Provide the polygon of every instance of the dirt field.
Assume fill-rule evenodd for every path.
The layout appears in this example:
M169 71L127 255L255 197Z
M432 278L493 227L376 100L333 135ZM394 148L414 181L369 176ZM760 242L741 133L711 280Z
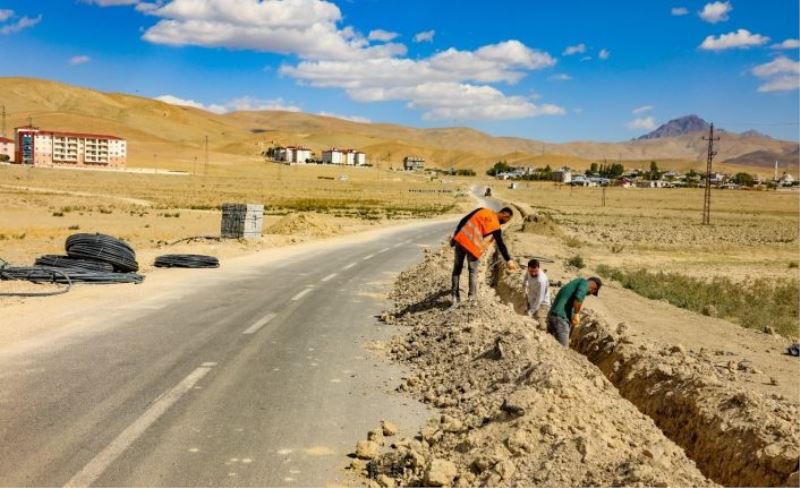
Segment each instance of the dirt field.
M145 257L149 251L186 237L219 235L220 219L219 205L226 202L264 203L265 207L264 240L245 243L228 243L215 250L226 253L240 253L345 232L351 232L402 220L430 217L447 212L467 199L458 192L463 192L464 182L431 180L420 176L372 169L286 166L243 158L234 165L211 164L206 175L152 174L137 172L107 172L30 168L0 165L0 257L15 264L30 264L37 255L62 253L65 237L76 232L99 232L117 236L129 242ZM305 214L302 222L279 224L286 215ZM193 246L178 246L186 253Z
M516 190L497 189L498 195L511 201L528 204L538 214L550 218L558 229L530 229L535 233L556 234L591 266L603 264L628 268L646 267L653 270L674 271L693 276L725 276L740 280L746 277L798 277L798 237L800 233L800 193L717 190L713 191L711 226L701 226L703 189L641 189L607 188L603 207L603 190L599 188L584 188L558 187L552 183L529 183Z

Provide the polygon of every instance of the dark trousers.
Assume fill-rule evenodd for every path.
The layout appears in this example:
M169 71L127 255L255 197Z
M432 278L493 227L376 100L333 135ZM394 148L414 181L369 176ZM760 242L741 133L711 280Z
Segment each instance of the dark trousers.
M563 347L569 347L570 342L571 324L567 319L553 315L548 315L547 320L548 327L547 328L547 332L555 338Z
M469 285L469 297L474 298L477 294L477 287L479 259L475 257L460 245L456 243L454 247L455 255L452 276L452 286L451 291L452 297L456 300L460 298L459 287L460 276L462 272L465 257L468 263Z

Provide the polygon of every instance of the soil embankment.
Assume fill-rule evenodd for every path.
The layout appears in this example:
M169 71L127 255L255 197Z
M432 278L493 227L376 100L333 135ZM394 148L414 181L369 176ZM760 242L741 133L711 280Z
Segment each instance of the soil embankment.
M798 486L798 457L800 453L800 433L796 420L800 414L800 407L796 399L787 398L779 393L765 393L753 387L751 377L765 374L745 358L732 359L733 353L725 350L724 339L720 338L719 349L696 348L692 343L663 342L644 334L635 334L626 323L611 325L609 317L595 311L585 314L580 327L573 333L572 348L587 357L618 390L620 394L653 420L666 436L682 447L705 475L719 483L729 486ZM519 286L518 276L500 271L495 282L498 295L518 311L524 311L526 298ZM731 357L724 366L720 365L720 356ZM772 339L765 337L765 346L771 347Z
M398 387L442 411L413 439L399 439L390 451L376 456L361 447L361 454L371 458L364 473L381 486L406 485L455 486L500 485L594 486L599 485L656 486L710 486L715 484L702 475L681 448L664 436L653 421L621 396L603 374L580 354L564 349L508 306L487 286L479 299L450 310L447 295L451 255L448 249L430 252L422 263L400 275L393 296L396 308L383 319L396 324L405 332L387 345L392 357L411 366L413 373ZM381 436L372 435L372 442L382 442Z

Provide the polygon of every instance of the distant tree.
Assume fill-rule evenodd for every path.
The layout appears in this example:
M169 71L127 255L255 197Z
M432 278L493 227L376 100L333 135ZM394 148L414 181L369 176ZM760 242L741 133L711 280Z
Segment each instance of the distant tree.
M589 173L591 174L595 174L599 172L598 164L596 163L592 163L590 164Z
M5 154L1 154L0 157L0 162L7 162L11 159L10 158L9 156Z
M658 180L660 177L662 173L660 172L656 161L651 161L650 165L649 178L651 180Z
M623 165L619 163L613 163L609 165L602 165L600 171L600 175L607 178L616 178L621 177L625 170Z
M476 176L476 172L474 170L470 169L460 169L456 170L455 174L459 176Z
M498 174L511 171L514 169L509 165L508 165L506 161L499 161L495 163L493 167L487 170L486 174L490 176L495 176Z
M751 175L743 172L739 172L733 176L732 181L736 184L743 186L749 186L747 187L753 186L755 182L755 178Z

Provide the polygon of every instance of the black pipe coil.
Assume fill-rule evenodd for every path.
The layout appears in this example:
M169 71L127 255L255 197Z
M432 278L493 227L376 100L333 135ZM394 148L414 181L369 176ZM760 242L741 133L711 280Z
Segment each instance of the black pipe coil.
M139 268L133 248L123 241L108 235L79 233L68 237L66 244L66 250L69 257L83 259L87 259L106 262L112 265L116 271L125 272L137 272Z
M102 272L113 272L114 268L112 264L102 261L75 258L67 256L51 255L45 255L36 259L34 264L37 266L44 266L54 268L66 268L81 269Z
M144 276L134 273L102 272L73 268L53 268L41 266L25 267L4 266L0 268L0 280L22 280L37 283L57 283L61 284L82 283L99 284L132 283L138 284L143 282Z
M170 267L193 268L215 268L219 267L219 260L215 257L202 255L184 254L170 254L156 257L154 265L157 267Z

